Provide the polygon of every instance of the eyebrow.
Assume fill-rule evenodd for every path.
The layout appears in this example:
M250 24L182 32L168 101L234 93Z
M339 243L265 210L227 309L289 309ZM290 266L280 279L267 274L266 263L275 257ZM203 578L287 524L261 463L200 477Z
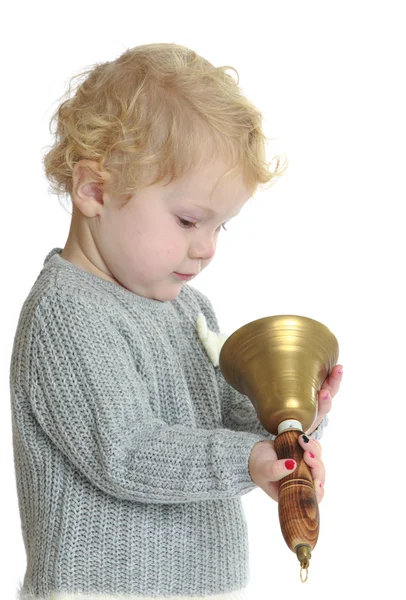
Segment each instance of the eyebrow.
M210 208L203 206L195 204L192 205L193 208L197 208L201 210L214 216L217 216L218 213ZM240 212L240 211L234 215L237 216ZM233 218L232 216L231 218Z
M218 214L215 211L207 207L195 204L191 206L194 208L197 208L202 210L210 214L214 215Z

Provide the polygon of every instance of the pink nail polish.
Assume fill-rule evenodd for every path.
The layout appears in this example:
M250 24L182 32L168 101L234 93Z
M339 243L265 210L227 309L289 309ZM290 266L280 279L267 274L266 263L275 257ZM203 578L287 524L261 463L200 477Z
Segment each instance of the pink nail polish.
M311 458L315 458L315 456L311 451L310 454Z

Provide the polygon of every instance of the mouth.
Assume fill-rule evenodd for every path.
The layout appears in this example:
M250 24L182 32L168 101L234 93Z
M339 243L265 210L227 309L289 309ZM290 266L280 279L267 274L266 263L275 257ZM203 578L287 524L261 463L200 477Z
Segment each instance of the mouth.
M186 280L191 279L197 275L198 274L185 274L174 272L174 275L183 280Z

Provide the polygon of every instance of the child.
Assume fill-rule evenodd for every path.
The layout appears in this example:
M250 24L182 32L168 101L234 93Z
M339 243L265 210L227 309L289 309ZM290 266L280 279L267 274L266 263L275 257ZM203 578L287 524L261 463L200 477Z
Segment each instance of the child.
M260 112L244 97L224 66L217 68L189 49L175 44L151 44L128 50L116 60L92 67L72 97L67 97L54 116L57 122L56 141L44 160L46 173L56 192L69 194L73 205L71 226L65 248L52 248L22 308L15 336L10 371L13 437L17 488L27 566L18 600L131 600L145 597L243 599L248 581L247 527L240 497L258 485L277 500L277 483L293 466L277 459L272 442L274 437L263 428L249 399L227 384L218 367L218 352L224 340L208 297L188 284L213 258L220 228L239 211L259 185L269 182L283 171L279 161L273 173L267 167ZM325 480L318 441L325 423L322 410L304 454L316 480ZM338 375L328 388L334 394Z

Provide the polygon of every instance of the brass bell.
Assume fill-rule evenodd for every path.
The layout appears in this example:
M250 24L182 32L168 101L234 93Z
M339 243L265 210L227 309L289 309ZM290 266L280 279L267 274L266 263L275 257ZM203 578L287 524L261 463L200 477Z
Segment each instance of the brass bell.
M337 362L339 349L336 338L326 326L310 318L293 315L278 315L258 319L243 326L228 337L220 350L219 367L225 379L230 385L250 399L264 428L275 436L275 450L279 458L293 458L297 464L295 471L280 481L278 500L279 519L283 536L288 546L300 560L302 581L306 581L310 557L319 535L319 511L312 477L309 469L303 458L303 451L297 440L312 424L317 417L317 397L322 384ZM302 579L302 570L306 570L306 580Z

